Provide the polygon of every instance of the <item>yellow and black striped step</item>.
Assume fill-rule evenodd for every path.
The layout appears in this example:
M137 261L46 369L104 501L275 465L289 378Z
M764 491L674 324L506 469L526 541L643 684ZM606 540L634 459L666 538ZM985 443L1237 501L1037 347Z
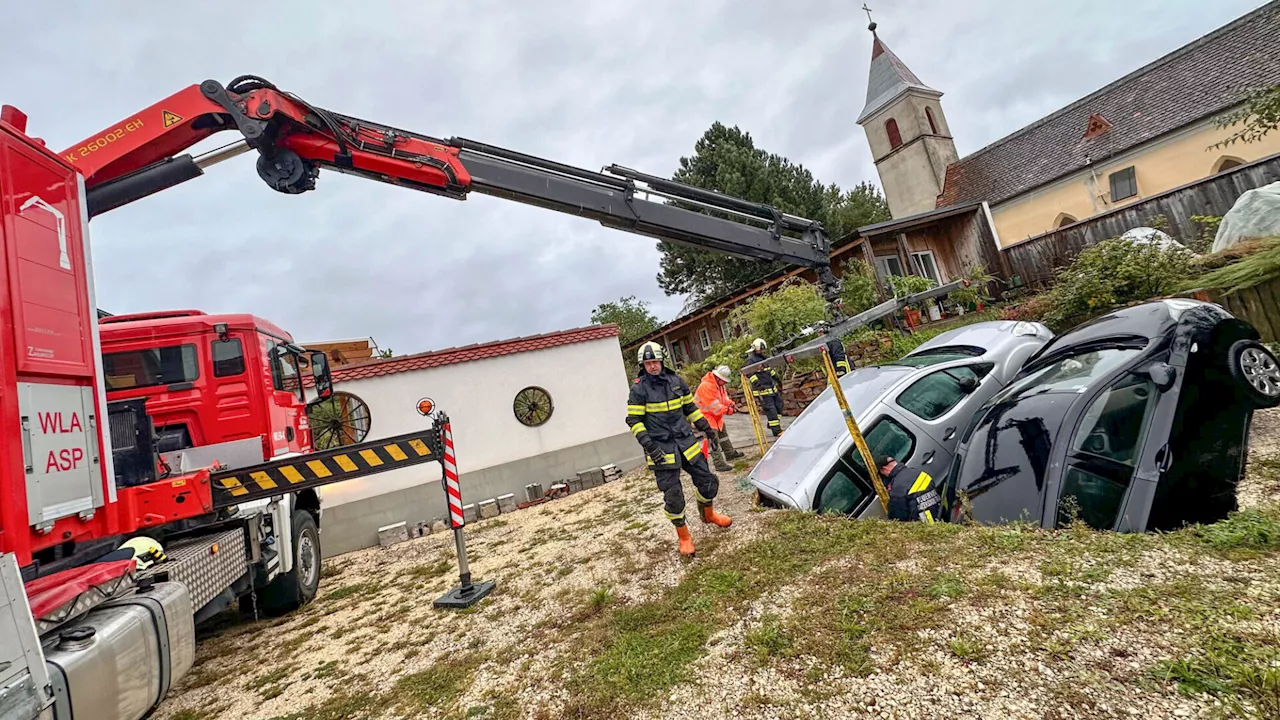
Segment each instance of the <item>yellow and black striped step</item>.
M443 453L438 432L434 428L393 437L273 461L253 466L214 473L211 478L214 507L227 507L254 500L375 474L395 469L441 460Z

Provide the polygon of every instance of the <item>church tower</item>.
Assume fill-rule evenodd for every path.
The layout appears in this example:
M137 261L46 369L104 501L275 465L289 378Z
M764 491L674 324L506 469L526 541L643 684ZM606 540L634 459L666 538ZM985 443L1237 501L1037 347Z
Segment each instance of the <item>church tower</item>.
M868 26L874 37L868 84L866 104L856 122L864 128L892 216L899 218L935 209L937 197L942 191L948 166L959 159L940 100L942 93L925 85L884 43L876 33L876 22Z

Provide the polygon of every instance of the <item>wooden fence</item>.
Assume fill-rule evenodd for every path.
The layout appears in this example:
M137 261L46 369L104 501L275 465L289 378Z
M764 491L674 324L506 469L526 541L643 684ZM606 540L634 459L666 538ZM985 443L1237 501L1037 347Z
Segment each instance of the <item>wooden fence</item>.
M1203 290L1194 294L1202 300L1218 303L1238 318L1248 321L1260 332L1263 342L1280 342L1280 275L1259 284L1230 295L1225 295L1213 289Z
M1056 269L1065 265L1086 247L1105 239L1120 236L1129 229L1148 225L1156 216L1163 216L1167 224L1166 231L1176 239L1189 240L1198 237L1201 231L1199 224L1190 220L1194 216L1223 216L1245 191L1280 180L1280 155L1274 155L1131 205L1010 245L1002 250L1011 275L1034 287L1042 287L1051 280Z

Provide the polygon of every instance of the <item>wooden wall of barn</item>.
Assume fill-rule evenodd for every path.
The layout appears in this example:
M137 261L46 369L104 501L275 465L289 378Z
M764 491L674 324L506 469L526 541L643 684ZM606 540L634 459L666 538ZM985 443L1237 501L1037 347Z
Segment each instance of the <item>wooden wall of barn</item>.
M1003 251L1010 275L1020 277L1022 281L1034 286L1043 286L1051 280L1056 269L1065 265L1084 248L1105 239L1116 237L1133 228L1149 225L1152 217L1165 216L1168 233L1176 239L1198 237L1201 227L1190 219L1194 216L1223 216L1245 191L1280 180L1280 155L1274 155L1253 163L1235 168L1204 180L1006 247Z

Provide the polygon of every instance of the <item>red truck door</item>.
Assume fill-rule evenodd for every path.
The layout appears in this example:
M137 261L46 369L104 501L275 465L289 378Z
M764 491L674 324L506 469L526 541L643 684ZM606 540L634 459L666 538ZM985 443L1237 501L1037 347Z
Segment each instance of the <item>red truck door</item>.
M4 531L3 549L23 549L17 541L31 527L38 533L49 533L57 521L70 517L72 523L86 521L115 495L109 441L105 443L99 420L106 405L101 384L100 351L90 260L86 243L87 217L82 204L83 186L79 174L5 125L0 125L0 235L4 240L0 258L0 422L6 431L0 439L0 526Z

